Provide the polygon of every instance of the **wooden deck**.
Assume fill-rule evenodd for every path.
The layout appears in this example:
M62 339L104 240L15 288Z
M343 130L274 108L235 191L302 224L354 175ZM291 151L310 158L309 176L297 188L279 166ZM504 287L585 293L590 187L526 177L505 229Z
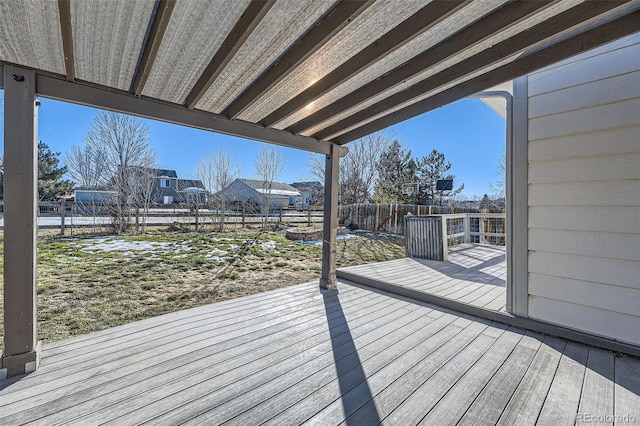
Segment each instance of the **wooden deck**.
M507 326L341 281L338 293L320 293L315 282L171 314L44 346L41 368L20 380L3 381L0 388L0 425L31 423L37 424L183 424L291 425L304 423L361 425L464 424L531 424L568 425L589 418L640 420L640 360L608 351Z
M362 278L368 278L411 289L452 300L495 311L506 312L506 260L504 247L474 244L463 244L449 248L449 261L445 262L411 258L407 258L340 269L339 275L350 280L360 282Z

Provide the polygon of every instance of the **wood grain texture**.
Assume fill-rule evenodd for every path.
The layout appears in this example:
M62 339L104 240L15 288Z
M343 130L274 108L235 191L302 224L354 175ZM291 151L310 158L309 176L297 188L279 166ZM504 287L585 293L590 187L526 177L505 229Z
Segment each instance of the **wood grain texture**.
M506 268L505 252L504 247L467 244L461 244L449 248L449 262L444 262L421 259L407 258L384 262L345 268L343 271L393 283L404 287L481 307L488 307L490 304L493 309L505 312L506 296L505 284Z
M538 424L550 425L573 424L576 420L581 394L589 348L586 346L578 344L572 342L568 342L555 374L554 380L550 388L539 416L537 420Z
M42 367L35 373L19 381L0 383L0 424L103 424L179 423L288 424L306 421L317 424L369 424L377 419L385 424L396 424L405 419L416 422L444 418L459 419L482 408L493 422L499 418L501 424L534 423L545 404L544 414L552 419L574 418L578 409L636 411L640 405L640 359L615 357L615 375L611 369L612 353L569 342L573 349L565 351L565 340L540 335L356 285L339 282L339 293L319 293L315 282L173 314L98 333L80 340L44 346ZM98 354L93 363L75 371L74 360L85 358L78 354L79 343L86 352ZM152 344L164 329L180 339L159 347ZM569 385L571 406L549 402L564 394ZM190 341L189 330L205 324L199 339ZM55 349L56 363L47 364L48 349ZM75 355L65 360L64 347ZM104 337L108 336L116 342L110 347ZM582 373L584 385L576 383ZM113 353L115 347L121 348L120 355ZM278 308L287 305L285 314ZM128 348L128 337L134 346Z

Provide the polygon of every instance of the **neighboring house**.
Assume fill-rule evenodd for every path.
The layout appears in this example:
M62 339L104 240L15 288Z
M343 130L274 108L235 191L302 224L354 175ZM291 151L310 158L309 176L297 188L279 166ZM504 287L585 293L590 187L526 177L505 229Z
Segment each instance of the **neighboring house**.
M151 204L163 205L170 204L190 204L195 203L202 205L206 203L206 191L204 186L200 180L179 179L175 170L169 169L151 169L135 167L136 172L144 171L148 171L150 176L154 179L153 185L154 187L151 193ZM107 202L118 193L113 188L105 187L95 189L83 187L79 187L75 189L75 201L78 203L89 203L102 204Z
M177 179L176 200L182 204L195 204L201 205L206 204L207 200L206 194L206 190L203 184L200 180L182 179Z
M307 182L295 182L290 185L301 193L300 197L299 197L294 204L298 208L307 208L312 205L322 205L324 198L324 188L321 182L317 181L311 181Z
M178 187L178 178L175 170L167 169L154 169L153 171L155 175L156 182L152 197L153 197L153 204L171 204L175 202L177 203L180 201L177 193Z
M104 204L108 202L116 196L116 192L107 188L96 188L98 189L83 187L76 187L74 193L74 199L75 203L82 204Z
M225 191L224 196L228 203L248 203L258 205L263 205L268 197L270 208L280 208L295 204L301 197L300 192L291 186L285 183L273 182L270 188L264 188L264 181L238 178L231 183ZM219 192L216 196L221 196Z

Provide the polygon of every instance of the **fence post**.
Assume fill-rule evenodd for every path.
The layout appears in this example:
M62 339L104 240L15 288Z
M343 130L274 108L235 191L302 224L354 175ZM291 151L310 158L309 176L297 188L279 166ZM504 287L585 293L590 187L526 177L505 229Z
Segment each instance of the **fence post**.
M242 209L242 228L246 227L245 226L245 207L243 204Z
M65 235L65 216L66 212L65 199L66 198L62 197L61 202L61 208L60 206L61 212L61 226L60 235L63 236Z

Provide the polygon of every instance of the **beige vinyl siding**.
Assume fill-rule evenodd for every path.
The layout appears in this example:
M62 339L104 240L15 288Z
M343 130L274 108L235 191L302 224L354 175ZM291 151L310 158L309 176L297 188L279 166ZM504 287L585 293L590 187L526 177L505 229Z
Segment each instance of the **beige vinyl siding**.
M640 33L553 66L529 76L528 177L528 250L528 313L530 317L603 336L640 345Z

